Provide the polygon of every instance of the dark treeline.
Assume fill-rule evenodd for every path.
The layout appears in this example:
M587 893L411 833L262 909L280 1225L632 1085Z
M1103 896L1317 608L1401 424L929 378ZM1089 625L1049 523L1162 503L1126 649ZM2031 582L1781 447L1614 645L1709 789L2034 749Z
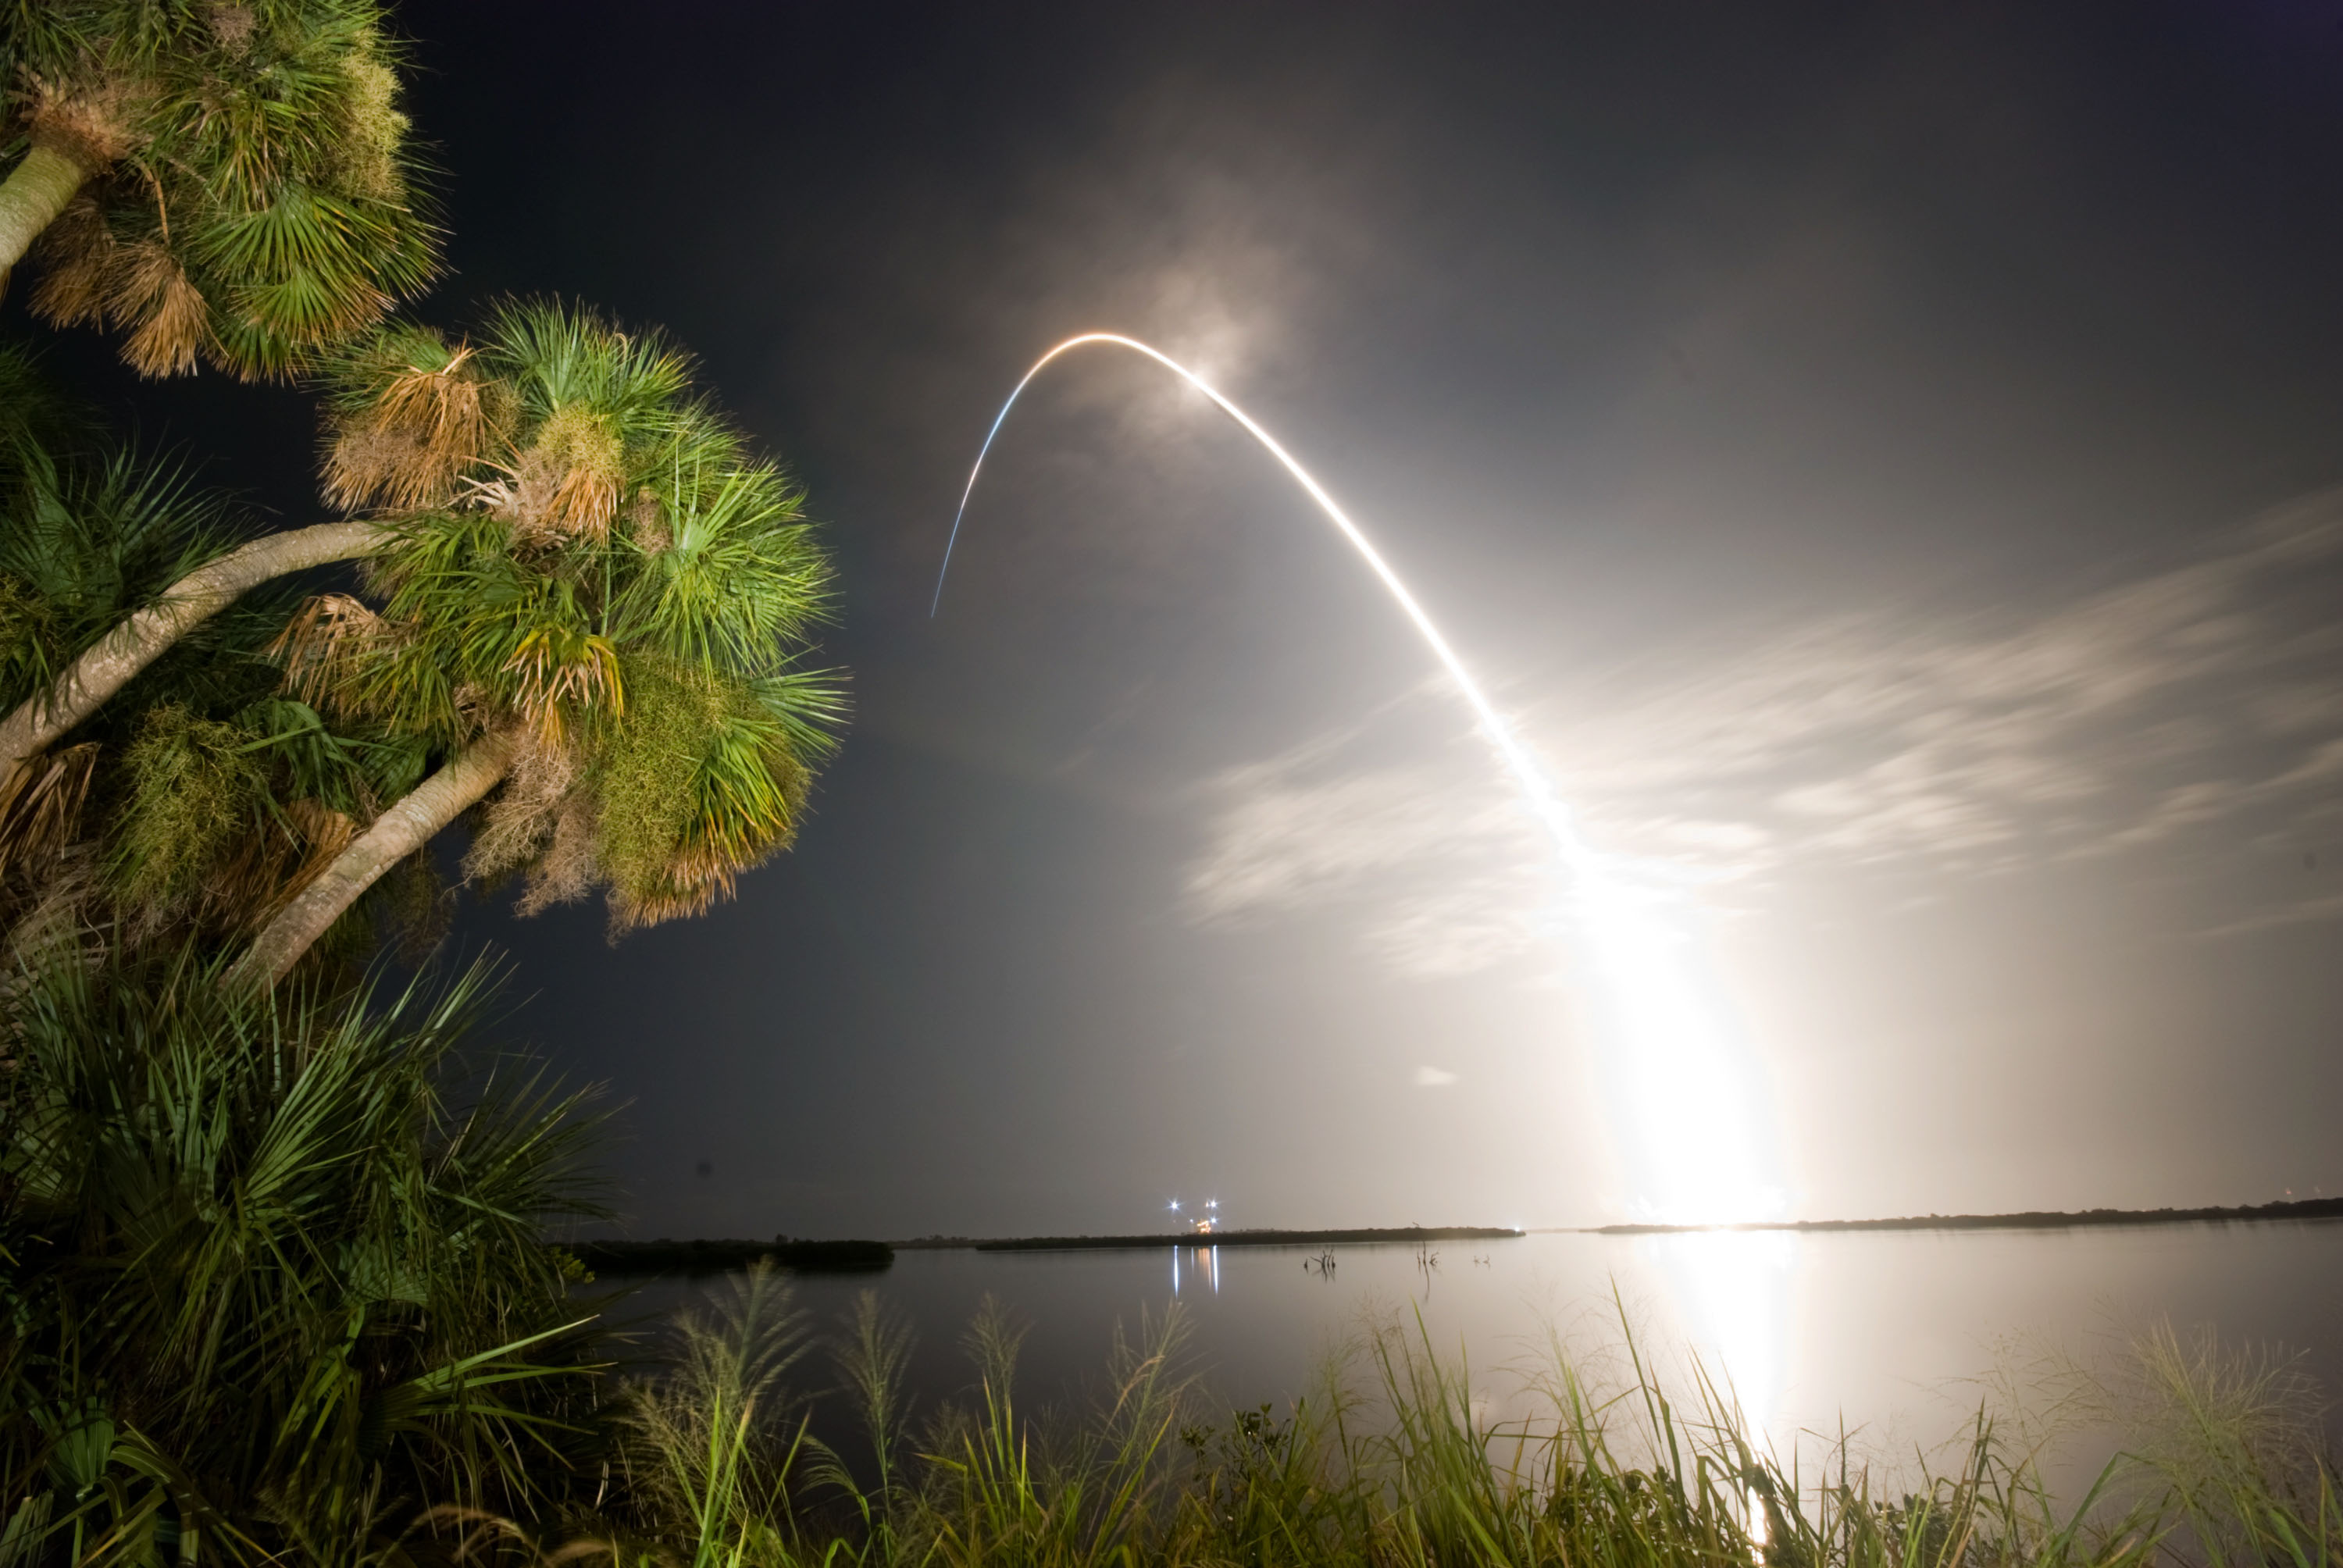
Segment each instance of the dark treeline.
M2026 1211L1983 1215L1936 1215L1857 1220L1835 1220L1745 1223L1726 1226L1624 1224L1595 1228L1592 1233L1615 1235L1669 1233L1727 1230L1811 1232L2057 1229L2098 1226L2128 1226L2207 1222L2308 1221L2343 1218L2343 1198L2316 1198L2244 1206L2142 1210L2096 1209L2077 1211Z
M793 1271L850 1272L883 1271L893 1263L894 1249L886 1241L860 1240L793 1241L784 1237L767 1241L733 1239L603 1241L570 1243L565 1250L598 1276L661 1273L702 1274L741 1271L763 1261Z

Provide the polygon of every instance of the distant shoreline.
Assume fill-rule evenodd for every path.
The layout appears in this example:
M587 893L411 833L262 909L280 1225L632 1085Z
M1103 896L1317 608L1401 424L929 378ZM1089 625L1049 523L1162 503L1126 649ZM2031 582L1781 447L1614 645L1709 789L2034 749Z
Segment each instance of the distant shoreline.
M702 1275L742 1271L763 1260L799 1273L872 1273L890 1267L897 1251L944 1250L1023 1251L1153 1249L1183 1246L1268 1246L1422 1243L1437 1241L1514 1240L1525 1233L1514 1229L1477 1227L1408 1228L1300 1231L1251 1230L1211 1233L1171 1232L1142 1235L982 1239L937 1236L897 1241L716 1239L637 1241L608 1239L568 1242L563 1248L598 1277L665 1274Z
M894 1250L882 1241L793 1241L779 1238L769 1241L712 1239L637 1241L612 1239L569 1242L562 1248L598 1277L661 1274L699 1275L739 1271L763 1260L796 1272L856 1273L883 1271L892 1265Z
M2253 1206L2142 1210L2096 1209L2079 1211L2029 1211L1997 1214L1928 1215L1865 1220L1835 1220L1673 1225L1641 1223L1578 1228L1575 1233L1604 1235L1675 1234L1727 1231L1775 1231L1805 1232L2028 1230L2216 1222L2301 1221L2343 1219L2343 1197L2278 1201Z
M1222 1247L1416 1243L1455 1241L1518 1240L1524 1232L1514 1229L1488 1227L1400 1228L1323 1230L1241 1230L1209 1232L1171 1232L1128 1235L1047 1237L980 1240L941 1237L894 1242L899 1250L960 1248L986 1251L1134 1250L1187 1246Z
M1693 1224L1624 1223L1596 1227L1540 1227L1532 1231L1499 1227L1427 1227L1276 1230L991 1239L934 1235L890 1242L716 1240L637 1241L608 1240L569 1243L568 1249L597 1274L701 1273L738 1271L764 1257L795 1271L856 1272L885 1270L898 1251L950 1250L1003 1252L1143 1250L1182 1247L1265 1247L1380 1245L1515 1240L1530 1233L1632 1236L1731 1232L1907 1232L1938 1231L2034 1231L2215 1222L2313 1221L2343 1220L2343 1196L2246 1206L1911 1216L1874 1219Z

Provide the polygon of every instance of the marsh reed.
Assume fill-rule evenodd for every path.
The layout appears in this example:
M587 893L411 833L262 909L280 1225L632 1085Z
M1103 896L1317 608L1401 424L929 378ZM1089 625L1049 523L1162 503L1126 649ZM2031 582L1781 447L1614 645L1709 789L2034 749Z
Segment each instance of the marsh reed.
M1311 1398L1208 1418L1199 1385L1181 1371L1184 1328L1176 1312L1118 1339L1103 1381L1084 1407L1027 1411L1012 1392L1021 1333L1009 1312L989 1300L963 1339L972 1375L968 1398L919 1412L905 1384L910 1337L870 1293L829 1347L836 1385L858 1421L854 1453L818 1442L785 1375L817 1344L774 1277L752 1273L716 1307L686 1316L670 1367L627 1394L618 1477L601 1513L540 1537L542 1560L719 1568L1271 1568L1364 1563L1402 1568L2118 1568L2156 1563L2324 1568L2343 1546L2343 1510L2305 1383L2291 1364L2227 1353L2213 1341L2152 1328L2130 1345L2115 1373L2060 1369L2055 1412L1983 1407L1959 1441L1892 1467L1859 1459L1844 1437L1822 1444L1809 1472L1752 1435L1725 1387L1694 1363L1674 1392L1623 1331L1620 1375L1596 1384L1561 1347L1524 1381L1535 1414L1493 1420L1463 1366L1434 1353L1419 1322L1370 1330ZM2086 1417L2123 1446L2078 1496L2060 1497L2046 1482L2050 1428Z

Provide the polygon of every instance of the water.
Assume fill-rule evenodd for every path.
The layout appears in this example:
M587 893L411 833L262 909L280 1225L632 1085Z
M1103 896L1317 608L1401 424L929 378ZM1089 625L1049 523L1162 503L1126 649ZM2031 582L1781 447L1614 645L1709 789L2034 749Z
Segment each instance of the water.
M1308 1391L1325 1360L1376 1316L1416 1324L1443 1357L1468 1362L1477 1399L1498 1418L1523 1411L1522 1374L1550 1361L1554 1337L1599 1357L1617 1346L1620 1304L1665 1372L1680 1374L1690 1351L1729 1378L1751 1421L1782 1451L1847 1423L1870 1452L1905 1452L1956 1436L1983 1393L1978 1380L2050 1343L2083 1353L2156 1318L2216 1328L2227 1344L2297 1351L2330 1388L2343 1383L2343 1221L1985 1232L1693 1234L1633 1237L1545 1234L1491 1242L1438 1244L1435 1261L1403 1246L1340 1247L1331 1275L1304 1268L1320 1248L1246 1248L1049 1253L904 1251L883 1275L799 1278L795 1297L820 1330L838 1326L862 1289L873 1289L918 1334L911 1382L923 1406L963 1392L970 1378L958 1339L988 1292L1031 1324L1020 1370L1020 1399L1030 1404L1078 1402L1101 1385L1118 1322L1130 1331L1177 1301L1189 1323L1192 1359L1212 1394L1231 1406L1285 1405ZM723 1282L658 1279L634 1292L637 1309L659 1313Z

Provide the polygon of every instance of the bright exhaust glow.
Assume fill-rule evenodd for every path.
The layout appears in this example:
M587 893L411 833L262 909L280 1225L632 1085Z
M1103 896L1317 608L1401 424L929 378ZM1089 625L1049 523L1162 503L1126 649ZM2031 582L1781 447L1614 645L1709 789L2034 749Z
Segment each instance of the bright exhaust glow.
M1144 342L1117 334L1087 332L1054 346L1028 369L997 415L976 459L952 526L930 613L936 614L959 531L986 456L1021 393L1046 367L1077 347L1105 344L1139 353L1179 376L1239 425L1286 469L1373 571L1448 674L1553 846L1565 877L1564 900L1593 981L1587 1001L1602 1070L1616 1104L1614 1121L1634 1217L1662 1223L1709 1223L1766 1218L1780 1211L1781 1198L1760 1133L1762 1092L1734 1010L1709 961L1700 911L1677 868L1607 854L1588 842L1537 763L1405 584L1321 484L1259 423L1197 374Z

